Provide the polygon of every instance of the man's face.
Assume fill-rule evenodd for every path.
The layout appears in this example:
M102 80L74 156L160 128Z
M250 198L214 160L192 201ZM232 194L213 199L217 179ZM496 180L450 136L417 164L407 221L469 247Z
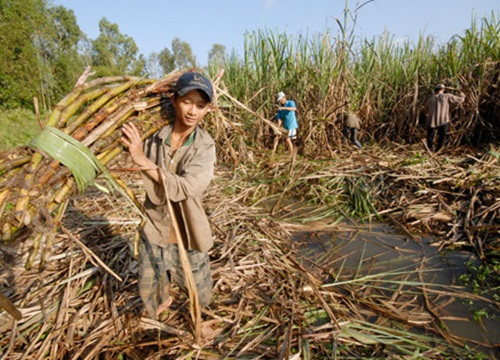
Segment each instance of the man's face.
M280 101L279 99L279 104L282 106L286 104L286 97L283 97Z
M176 97L173 102L176 112L176 122L183 127L188 128L194 128L204 117L211 109L210 103L205 100L199 90L193 90L181 97Z

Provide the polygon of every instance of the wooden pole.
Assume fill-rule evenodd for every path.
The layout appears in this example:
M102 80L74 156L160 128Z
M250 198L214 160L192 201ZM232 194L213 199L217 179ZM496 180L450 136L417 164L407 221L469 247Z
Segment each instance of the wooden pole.
M196 285L187 253L185 248L177 219L172 205L169 198L164 178L159 167L157 169L159 178L163 186L165 194L166 201L171 218L172 225L174 228L175 233L179 250L179 254L184 273L185 282L186 288L187 286L190 302L190 312L194 327L194 331L195 343L198 345L201 341L201 308Z

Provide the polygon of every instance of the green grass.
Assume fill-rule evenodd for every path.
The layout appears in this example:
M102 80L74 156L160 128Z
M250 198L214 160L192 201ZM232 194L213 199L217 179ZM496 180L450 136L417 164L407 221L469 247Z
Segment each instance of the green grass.
M0 151L10 150L20 146L26 145L30 140L40 132L40 128L37 122L35 113L26 109L14 109L0 112Z

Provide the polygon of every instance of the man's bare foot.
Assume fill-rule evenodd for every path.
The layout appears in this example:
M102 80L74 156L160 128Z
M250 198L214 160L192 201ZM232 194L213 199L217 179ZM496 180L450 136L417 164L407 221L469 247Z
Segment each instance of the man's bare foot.
M222 333L222 326L220 326L220 320L214 319L213 320L205 321L201 324L201 327L202 337L205 342L210 343L214 340L216 336Z
M169 296L166 301L159 305L158 309L157 307L156 315L158 318L161 314L161 313L168 310L173 301L173 296Z

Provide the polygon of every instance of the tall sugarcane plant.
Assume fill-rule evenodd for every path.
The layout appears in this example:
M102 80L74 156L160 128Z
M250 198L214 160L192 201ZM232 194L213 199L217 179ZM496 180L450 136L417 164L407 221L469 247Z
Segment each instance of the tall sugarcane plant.
M413 143L421 140L424 130L424 105L436 83L445 82L451 92L462 91L468 96L464 105L452 113L452 130L455 134L450 140L450 146L472 141L479 136L485 136L491 141L499 140L498 123L498 97L493 89L498 86L500 53L500 23L494 13L490 19L473 20L469 29L454 37L444 44L439 44L435 37L421 34L416 41L396 39L388 33L369 39L356 37L356 12L346 10L342 19L337 20L337 32L333 27L320 34L292 35L265 30L247 33L244 40L244 51L242 59L232 56L226 61L224 82L232 95L267 118L274 116L276 109L273 103L277 92L282 90L297 103L300 135L303 141L305 155L316 157L330 145L340 146L342 138L340 130L328 135L329 126L339 126L337 116L344 111L356 111L364 121L361 136L364 141L379 141L383 139ZM248 138L260 140L262 131L261 126L253 126L255 118L241 113L244 122L250 124ZM255 145L262 146L265 141L257 141Z

